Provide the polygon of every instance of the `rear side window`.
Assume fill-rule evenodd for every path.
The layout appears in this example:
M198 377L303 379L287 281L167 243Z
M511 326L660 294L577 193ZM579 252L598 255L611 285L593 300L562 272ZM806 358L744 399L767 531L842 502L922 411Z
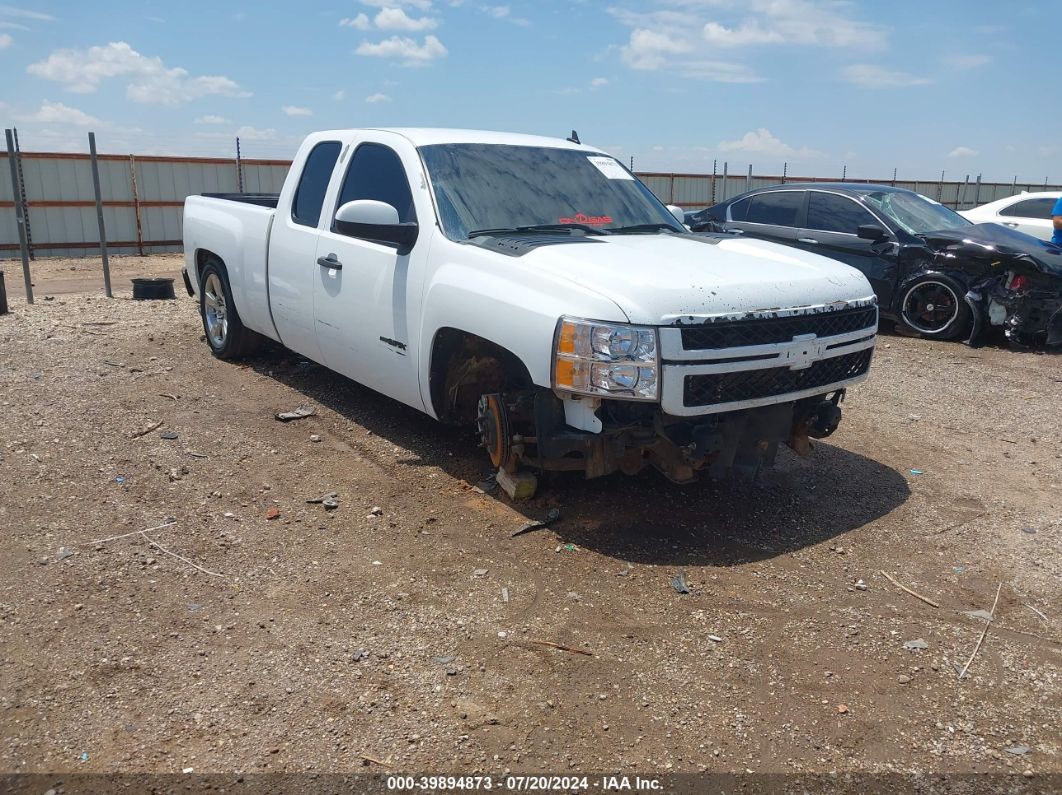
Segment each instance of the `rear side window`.
M733 221L746 221L748 207L752 199L746 198L735 202L729 207L730 215L730 219Z
M292 218L295 223L315 228L319 221L326 191L341 149L341 143L330 141L317 144L311 151L307 159L295 193L292 208Z
M358 147L353 156L341 189L337 207L351 201L368 199L384 202L396 208L400 222L416 221L416 216L412 196L405 170L398 156L392 149L380 144L366 143Z
M809 193L808 212L806 227L811 230L851 234L855 235L860 225L881 225L874 216L851 199L837 195L813 191Z
M804 197L804 191L778 191L759 194L752 197L745 220L746 222L790 227L796 226L798 214Z
M998 214L1001 216L1031 218L1049 220L1054 205L1057 200L1049 197L1031 199L1020 201L1000 210Z

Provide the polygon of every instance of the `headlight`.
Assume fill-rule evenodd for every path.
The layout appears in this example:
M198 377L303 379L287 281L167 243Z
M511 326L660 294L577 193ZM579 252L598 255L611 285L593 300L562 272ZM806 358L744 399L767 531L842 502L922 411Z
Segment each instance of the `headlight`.
M556 390L589 395L640 400L658 400L658 377L657 332L653 328L561 318L557 329L554 354L553 380Z

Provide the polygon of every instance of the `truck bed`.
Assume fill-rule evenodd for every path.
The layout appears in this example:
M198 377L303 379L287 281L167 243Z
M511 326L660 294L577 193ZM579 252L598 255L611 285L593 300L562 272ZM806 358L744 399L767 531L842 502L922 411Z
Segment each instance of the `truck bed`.
M279 198L279 194L266 193L218 193L206 193L200 194L204 197L251 204L273 209L277 207Z

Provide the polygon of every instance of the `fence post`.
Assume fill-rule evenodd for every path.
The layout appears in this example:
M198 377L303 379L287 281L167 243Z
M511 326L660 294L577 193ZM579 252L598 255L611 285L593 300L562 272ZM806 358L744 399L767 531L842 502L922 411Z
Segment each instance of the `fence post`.
M943 186L944 182L945 172L946 171L942 170L939 184L938 185L938 193L937 200L939 203L942 199Z
M1015 195L1017 191L1016 190L1016 183L1017 177L1015 174L1012 184L1010 195Z
M236 168L237 174L238 192L242 194L244 190L241 153L239 137L236 137Z
M967 174L964 181L958 200L956 210L963 209L965 208L961 205L965 204L967 190L969 182L969 174Z
M788 163L784 161L783 167L782 184L785 184L787 180L787 169Z
M25 232L24 215L24 210L19 193L18 178L12 130L5 128L7 150L10 169L14 203L16 215L16 222L19 238L25 289L28 304L34 303L29 263L28 246Z
M974 206L978 206L980 203L979 199L980 195L982 175L978 174L976 178L975 192L974 203L973 201Z
M728 162L724 161L722 180L722 193L721 200L725 201L727 197L728 187Z
M129 160L130 175L134 206L136 226L137 240L139 255L143 257L145 255L144 250L141 215L141 211L136 173L136 169L135 156L130 153Z
M105 295L109 298L113 297L111 285L106 235L97 158L97 153L94 132L88 132L91 167L97 214L99 234L99 240L101 252L104 280Z
M843 165L841 181L842 183L846 181L846 172L847 168L846 164Z
M710 206L716 204L716 180L717 160L713 158L713 167L711 181L711 187Z
M22 203L28 254L31 261L35 260L35 254L33 248L33 243L31 222L28 210L28 203L26 195L24 175L20 146L17 128L12 129L13 134L17 169L19 184L19 192Z
M669 190L669 197L668 204L675 204L675 200L674 196L675 192L675 173L672 172L670 175Z
M752 178L753 168L752 164L749 164L748 170L746 178L746 182L745 191L751 190L752 184Z

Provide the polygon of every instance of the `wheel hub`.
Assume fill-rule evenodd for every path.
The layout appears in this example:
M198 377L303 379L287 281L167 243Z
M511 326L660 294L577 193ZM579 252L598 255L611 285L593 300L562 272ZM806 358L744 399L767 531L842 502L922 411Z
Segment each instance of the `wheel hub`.
M498 468L506 468L513 463L512 442L508 413L499 394L487 394L480 398L477 413L477 423L481 444L487 451L493 465Z
M224 291L219 277L212 272L207 278L203 287L204 293L204 321L207 335L213 347L218 348L223 346L227 338L228 329L227 308Z

